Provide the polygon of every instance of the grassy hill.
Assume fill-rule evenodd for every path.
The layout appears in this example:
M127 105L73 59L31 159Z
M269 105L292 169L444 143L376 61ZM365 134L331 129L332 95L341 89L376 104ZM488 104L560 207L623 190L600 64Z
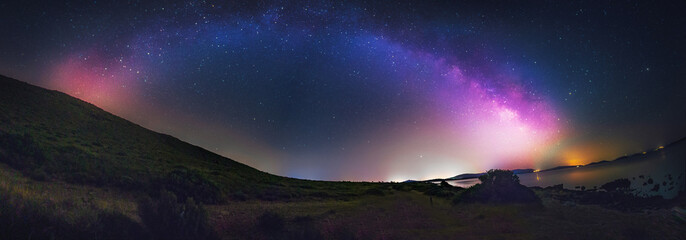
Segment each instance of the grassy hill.
M0 161L37 180L58 180L70 183L115 187L126 190L144 191L154 195L162 188L168 189L181 198L190 197L205 203L217 203L232 199L241 200L254 198L267 200L313 198L344 197L362 194L374 185L370 183L326 182L294 179L277 176L266 173L184 142L171 136L154 132L104 111L93 105L60 92L48 90L0 75Z

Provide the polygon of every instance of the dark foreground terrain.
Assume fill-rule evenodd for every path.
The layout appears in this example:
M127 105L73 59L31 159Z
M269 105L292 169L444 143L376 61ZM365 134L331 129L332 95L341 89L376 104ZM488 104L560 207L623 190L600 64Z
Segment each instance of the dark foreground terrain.
M402 183L368 183L309 181L271 175L168 136L150 131L65 94L40 88L15 80L0 76L0 239L377 239L682 239L686 234L684 211L686 204L684 194L673 200L638 198L624 194L619 188L608 191L572 191L559 188L524 188L515 177L502 184L495 178L484 179L490 182L468 189L422 182Z
M204 204L206 219L192 219L169 225L185 228L186 235L178 233L170 237L188 238L253 239L682 239L686 231L683 210L686 206L684 198L664 202L659 206L623 208L612 207L616 203L580 204L575 198L563 199L579 192L554 189L533 189L542 203L497 204L489 203L453 203L452 198L433 196L414 190L408 190L397 183L396 187L380 187L382 191L343 199L260 200L230 201L220 204ZM151 238L166 239L170 236L146 224L150 221L179 218L180 213L158 213L158 217L142 215L140 200L142 193L72 184L56 181L38 181L27 178L17 171L4 166L0 169L0 236L4 239L44 239L53 237L71 239L146 239ZM180 231L168 227L169 232ZM202 231L203 223L208 229Z

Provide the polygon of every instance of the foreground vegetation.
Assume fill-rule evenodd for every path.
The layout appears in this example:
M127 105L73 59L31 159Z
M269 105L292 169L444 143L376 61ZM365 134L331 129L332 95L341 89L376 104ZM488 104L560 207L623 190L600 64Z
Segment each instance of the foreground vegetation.
M156 198L147 198L145 193L136 194L113 188L100 188L71 183L36 181L25 176L3 164L0 168L0 239L159 239L381 239L479 239L680 239L686 232L685 222L675 215L675 207L686 208L684 197L657 205L627 209L618 209L606 204L597 204L571 197L584 192L552 188L544 189L536 188L532 189L541 202L525 203L454 203L464 189L454 187L413 183L377 184L377 191L347 199L297 200L260 200L232 201L220 204L201 205L188 200L181 200L170 192L160 192Z

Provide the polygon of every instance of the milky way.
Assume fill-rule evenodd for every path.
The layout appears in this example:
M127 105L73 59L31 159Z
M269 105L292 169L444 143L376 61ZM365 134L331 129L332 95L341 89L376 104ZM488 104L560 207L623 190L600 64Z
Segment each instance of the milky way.
M315 3L281 2L225 4L211 1L170 3L100 2L86 3L3 3L3 9L15 9L4 16L0 50L0 73L62 91L156 131L165 132L251 166L280 175L312 179L343 180L398 180L443 177L495 168L541 168L564 164L580 164L611 158L653 147L686 135L686 127L678 122L686 120L683 47L683 19L677 17L679 6L660 6L585 4L551 4L513 6L490 3L377 3L324 1Z

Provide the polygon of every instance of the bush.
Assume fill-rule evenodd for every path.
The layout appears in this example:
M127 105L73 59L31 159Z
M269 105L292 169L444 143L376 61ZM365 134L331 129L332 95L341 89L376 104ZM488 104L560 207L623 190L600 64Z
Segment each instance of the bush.
M41 149L31 136L29 134L17 135L0 132L0 161L2 161L14 168L26 172L38 168L43 165L46 159Z
M232 194L232 198L233 200L242 201L246 201L248 199L248 195L241 191L237 191Z
M490 170L485 174L479 177L481 183L473 186L458 194L453 201L454 203L467 202L498 203L527 203L538 202L540 201L533 191L519 183L519 179L512 171L495 169L497 170Z
M457 188L453 188L452 186L446 187L437 185L432 183L432 185L428 187L424 193L427 195L440 197L447 198L453 197L457 191L456 192Z
M398 183L394 183L391 185L393 190L406 192L412 190L412 187L408 185L410 184Z
M202 203L218 203L222 201L222 193L218 186L204 175L201 172L183 167L172 170L162 181L162 187L172 192L181 199L192 198Z
M490 186L501 186L503 187L515 185L519 185L519 177L512 172L513 171L496 169L491 169L485 174L480 176L479 179L483 185Z
M385 194L383 190L377 187L373 188L370 188L364 191L364 194L369 195L384 196Z
M288 235L290 239L299 239L306 240L325 239L321 232L317 228L315 219L308 215L309 216L301 216L297 217L293 220L294 224L294 228L292 232Z
M28 173L29 177L30 177L35 180L41 181L45 181L49 179L50 177L45 171L43 168L37 168L39 169L35 169Z
M451 185L445 181L441 181L439 184L429 183L425 183L422 185L415 185L414 189L423 192L427 195L445 198L450 198L454 196L462 190L464 189L462 188Z
M631 183L628 179L624 178L620 179L617 179L613 181L603 184L600 188L605 190L608 192L616 192L627 193L631 191L630 187Z
M82 211L78 209L61 206L49 200L40 200L28 198L7 189L0 188L0 239L149 239L149 236L140 225L121 213L98 209L94 211ZM60 213L78 211L76 221L66 221Z
M258 219L257 227L260 232L264 233L269 236L277 237L279 235L284 231L285 227L285 222L284 218L280 215L274 212L270 211L265 211Z
M196 204L192 198L188 198L185 202L181 203L177 201L177 197L171 192L167 191L161 191L159 199L155 200L148 198L143 198L139 204L139 214L143 222L157 239L212 239L216 237L208 224L206 211L200 204Z
M140 225L121 213L115 212L103 212L98 215L95 225L93 223L91 231L92 235L97 236L101 239L149 239L150 237L144 229ZM98 239L94 237L91 239Z

